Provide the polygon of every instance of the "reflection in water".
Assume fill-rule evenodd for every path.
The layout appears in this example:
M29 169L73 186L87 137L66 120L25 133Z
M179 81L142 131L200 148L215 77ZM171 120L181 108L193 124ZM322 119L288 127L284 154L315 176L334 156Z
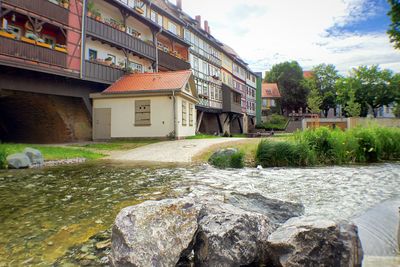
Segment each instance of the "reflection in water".
M304 203L307 215L319 215L335 219L349 219L362 214L368 209L377 204L388 199L399 197L400 176L400 164L385 164L369 166L317 168L301 169L268 169L218 170L206 165L192 168L140 168L100 162L75 166L61 167L42 170L8 171L0 171L0 265L49 265L67 253L71 253L71 248L84 243L93 235L110 228L116 215L121 208L141 202L148 199L162 199L192 192L197 195L213 193L223 194L228 191L249 192L258 192L268 197Z

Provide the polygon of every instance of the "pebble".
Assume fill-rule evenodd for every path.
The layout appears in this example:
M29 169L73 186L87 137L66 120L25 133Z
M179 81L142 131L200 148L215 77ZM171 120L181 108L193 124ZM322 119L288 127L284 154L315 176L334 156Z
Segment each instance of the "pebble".
M107 247L110 247L111 245L111 241L109 240L105 240L107 241L102 241L95 244L97 245L95 245L97 249L103 249Z

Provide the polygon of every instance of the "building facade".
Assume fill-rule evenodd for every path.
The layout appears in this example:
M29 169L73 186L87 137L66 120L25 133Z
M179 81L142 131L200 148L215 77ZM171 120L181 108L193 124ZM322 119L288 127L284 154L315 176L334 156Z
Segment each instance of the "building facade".
M202 24L200 16L193 19L182 10L182 0L177 0L176 5L164 0L71 0L64 3L57 0L0 0L0 17L1 21L0 40L0 139L7 141L63 142L90 139L92 135L92 103L89 98L90 94L102 91L128 73L148 73L187 70L191 69L194 76L198 98L196 131L215 134L247 132L255 117L256 101L254 75L243 60L230 48L220 42L212 35L207 21ZM35 115L38 109L40 116Z

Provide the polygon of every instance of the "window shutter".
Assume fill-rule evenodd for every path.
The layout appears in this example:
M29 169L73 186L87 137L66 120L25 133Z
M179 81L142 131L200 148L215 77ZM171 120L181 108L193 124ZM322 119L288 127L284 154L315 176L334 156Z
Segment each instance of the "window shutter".
M151 111L150 100L136 100L135 103L135 125L138 126L150 126L151 124Z

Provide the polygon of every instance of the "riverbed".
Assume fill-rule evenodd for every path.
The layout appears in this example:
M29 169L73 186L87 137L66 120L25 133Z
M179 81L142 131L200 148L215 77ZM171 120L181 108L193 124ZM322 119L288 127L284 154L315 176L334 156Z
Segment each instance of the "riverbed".
M350 220L358 217L374 206L387 200L400 198L400 164L393 163L364 166L314 168L299 169L293 168L259 170L250 168L239 170L217 170L207 165L188 167L164 166L142 167L132 166L109 162L92 162L81 165L58 167L36 170L0 171L0 266L42 265L48 266L61 261L72 266L80 263L73 258L75 249L85 243L93 236L110 228L116 215L121 208L151 199L160 199L188 194L196 195L213 194L223 194L233 191L245 193L250 192L258 192L270 198L303 203L306 208L306 215L316 215L337 220Z

